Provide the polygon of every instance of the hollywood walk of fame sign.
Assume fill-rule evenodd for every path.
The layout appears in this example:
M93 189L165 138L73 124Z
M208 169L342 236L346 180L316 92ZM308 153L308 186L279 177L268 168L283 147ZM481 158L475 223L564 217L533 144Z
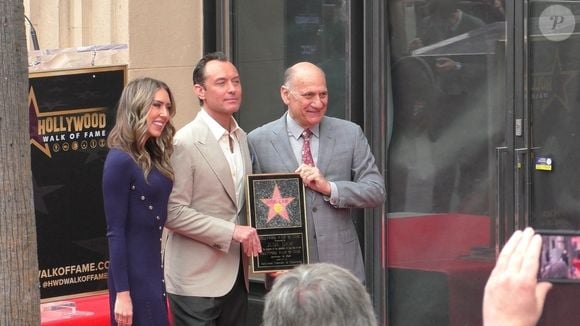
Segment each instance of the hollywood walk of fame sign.
M303 182L298 174L252 174L247 176L247 187L246 191L248 212L248 224L256 228L262 245L262 252L258 257L254 257L252 263L252 272L267 272L290 269L301 264L308 263L308 252L305 199L305 192Z
M107 136L115 124L116 106L126 82L127 66L122 65L51 71L33 72L29 74L28 104L30 147L33 193L37 231L38 275L41 300L49 301L92 293L106 292L108 275L109 259L101 185L103 166L108 150L106 143Z

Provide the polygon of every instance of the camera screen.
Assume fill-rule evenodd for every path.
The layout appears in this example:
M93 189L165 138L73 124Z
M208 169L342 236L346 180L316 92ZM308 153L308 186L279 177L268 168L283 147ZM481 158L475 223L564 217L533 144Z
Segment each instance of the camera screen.
M576 282L580 281L580 234L571 235L567 234L541 234L542 238L542 249L540 257L540 266L538 278L542 280L570 282Z

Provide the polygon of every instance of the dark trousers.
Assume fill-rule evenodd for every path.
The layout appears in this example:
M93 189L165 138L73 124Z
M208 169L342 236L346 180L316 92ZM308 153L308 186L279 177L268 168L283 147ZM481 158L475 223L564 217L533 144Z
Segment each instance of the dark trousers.
M245 326L247 317L248 295L246 290L242 268L240 266L238 276L232 289L225 295L221 297L197 297L183 296L172 294L168 294L169 298L170 308L174 326Z

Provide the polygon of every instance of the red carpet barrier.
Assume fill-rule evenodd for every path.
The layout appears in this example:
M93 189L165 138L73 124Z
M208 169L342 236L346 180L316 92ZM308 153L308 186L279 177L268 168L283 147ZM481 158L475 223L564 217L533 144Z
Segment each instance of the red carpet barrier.
M493 254L489 250L489 217L457 214L434 214L419 216L389 218L387 225L387 260L389 284L390 323L397 325L481 325L481 308L484 286L494 264Z
M74 302L76 308L74 312L69 314L65 312L56 310L52 311L47 311L41 312L41 325L44 326L51 326L55 325L62 326L77 326L81 325L94 326L106 326L110 325L108 293L100 294L66 300L66 302ZM44 303L41 307L41 311L43 310Z
M51 310L47 306L58 304L59 303L49 303L41 305L41 326L77 326L81 325L94 326L110 326L109 305L109 298L108 293L104 293L71 299L67 299L64 304L72 302L75 307L74 313L68 313L65 311ZM170 317L170 325L172 325L171 315Z
M388 266L390 267L415 261L427 261L456 259L461 256L469 255L472 249L476 247L488 247L490 239L489 234L489 218L485 216L480 216L457 214L434 214L417 216L389 218L387 226L387 240Z
M481 310L484 286L495 263L494 253L481 248L489 247L489 217L454 214L437 214L430 215L390 218L387 223L387 238L390 324L395 325L414 325L445 326L482 325ZM547 297L542 317L538 325L543 326L580 325L580 284L555 284Z

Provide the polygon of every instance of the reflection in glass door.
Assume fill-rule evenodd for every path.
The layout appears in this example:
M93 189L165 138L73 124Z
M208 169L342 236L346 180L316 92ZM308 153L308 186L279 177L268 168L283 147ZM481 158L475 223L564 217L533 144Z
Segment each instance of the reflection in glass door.
M532 191L531 224L537 228L562 229L574 230L580 227L580 146L580 40L579 29L576 25L580 12L580 1L557 2L553 1L531 1L530 5L529 34L529 82L530 87L529 108L531 115L530 123L531 131L530 147L533 155L531 161Z
M580 77L580 27L578 26L580 14L580 1L544 1L533 0L528 2L528 47L527 84L529 88L527 101L529 116L528 126L530 136L528 141L529 155L528 166L529 186L524 196L530 199L529 223L537 229L580 230ZM577 286L563 285L559 284L553 287L546 301L540 325L575 325L580 318L577 306L580 301L580 291ZM576 265L580 258L580 246L574 242L567 246L558 246L557 239L552 243L543 244L553 248L543 259L559 266L566 266L567 271L557 277L567 278L577 274Z
M336 117L349 119L351 92L346 83L351 74L348 70L351 53L347 50L350 44L348 29L351 1L341 0L297 0L293 1L271 0L261 0L241 1L231 0L233 23L233 39L235 40L232 53L243 80L244 88L244 96L239 119L240 124L248 131L280 117L286 108L281 100L279 91L285 69L299 61L307 61L317 64L325 71L329 93L329 103L327 115Z
M388 144L388 209L387 242L389 325L477 325L481 323L481 302L484 284L495 261L499 187L504 177L499 173L509 158L503 149L512 143L511 111L505 105L506 78L504 74L506 50L505 6L503 1L402 0L389 2L391 46L391 70L393 93L392 132Z
M530 225L537 229L579 230L580 224L580 153L578 149L580 133L580 28L577 21L580 16L580 1L533 0L507 3L493 0L403 0L390 2L393 103L392 135L388 146L388 260L389 325L477 325L481 323L481 301L484 284L495 261L495 253L512 231ZM576 286L555 285L546 302L539 325L564 325L580 319L580 312L576 307L580 299L580 292ZM569 273L576 273L573 260L580 260L580 247L566 247L559 258L567 264Z

